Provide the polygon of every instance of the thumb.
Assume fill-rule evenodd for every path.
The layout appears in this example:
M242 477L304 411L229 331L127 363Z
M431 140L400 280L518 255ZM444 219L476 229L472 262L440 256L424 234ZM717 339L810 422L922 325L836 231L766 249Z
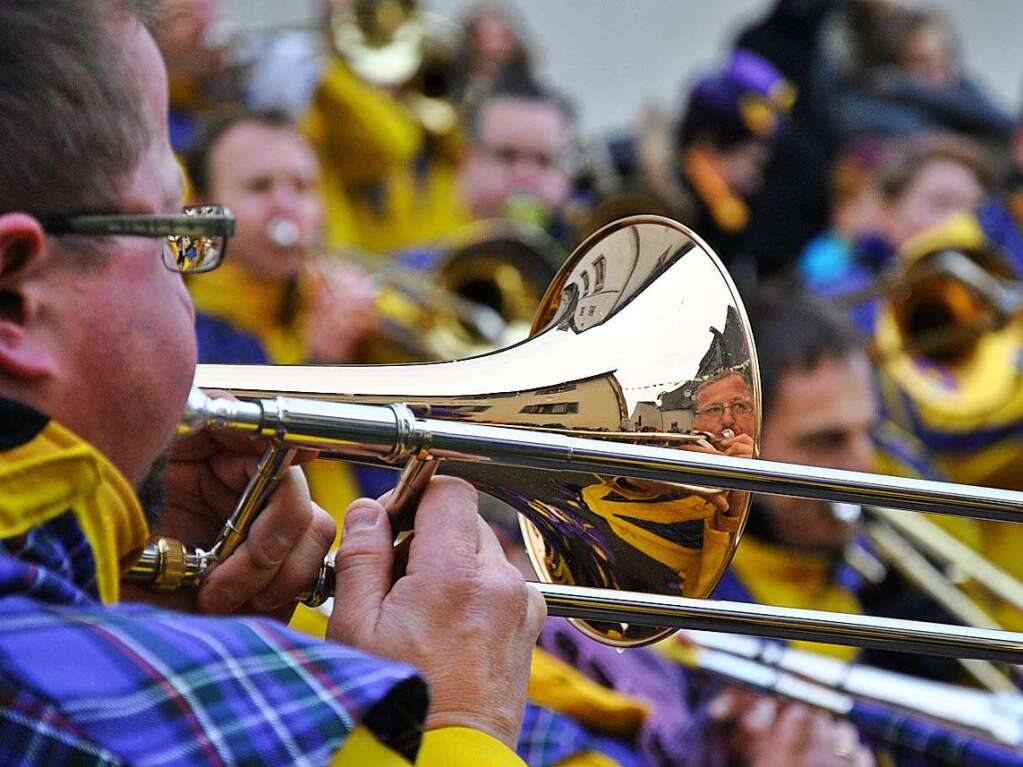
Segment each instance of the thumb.
M357 499L348 509L345 515L342 539L335 561L336 583L333 613L328 628L328 639L356 646L371 640L384 598L390 589L393 563L392 536L387 513L379 502L369 499Z

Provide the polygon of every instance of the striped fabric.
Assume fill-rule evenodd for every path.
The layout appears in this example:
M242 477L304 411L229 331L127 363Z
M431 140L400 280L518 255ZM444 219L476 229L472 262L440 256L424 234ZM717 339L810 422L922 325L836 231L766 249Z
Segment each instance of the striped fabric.
M153 767L164 765L324 765L360 722L381 741L411 759L418 749L427 706L426 685L412 668L299 635L270 620L258 618L221 619L179 614L139 605L102 606L96 601L91 552L71 514L65 514L17 538L0 541L0 765L129 764Z
M972 767L982 765L986 767L1023 767L1023 754L948 728L939 723L906 714L890 707L865 701L856 702L849 717L867 740L882 750L898 767Z
M580 753L597 752L611 759L621 767L641 767L646 763L632 745L612 737L595 733L568 717L541 706L530 704L526 708L517 753L529 767L553 767Z

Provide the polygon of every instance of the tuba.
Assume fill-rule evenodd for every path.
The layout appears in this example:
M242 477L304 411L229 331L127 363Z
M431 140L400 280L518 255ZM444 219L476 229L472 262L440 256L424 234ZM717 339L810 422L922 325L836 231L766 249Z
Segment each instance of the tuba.
M458 115L452 103L455 56L458 33L456 25L441 16L423 10L415 0L355 0L339 5L329 14L328 33L333 50L344 59L356 74L371 85L399 89L401 99L430 136L443 137L457 132Z

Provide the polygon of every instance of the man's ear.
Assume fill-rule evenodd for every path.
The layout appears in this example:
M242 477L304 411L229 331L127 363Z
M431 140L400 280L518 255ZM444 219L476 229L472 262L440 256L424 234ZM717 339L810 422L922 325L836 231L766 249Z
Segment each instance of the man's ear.
M40 224L31 216L21 213L0 214L0 374L23 380L45 376L52 368L53 357L45 346L41 335L32 331L38 318L43 290L32 289L31 278L46 249L46 237Z

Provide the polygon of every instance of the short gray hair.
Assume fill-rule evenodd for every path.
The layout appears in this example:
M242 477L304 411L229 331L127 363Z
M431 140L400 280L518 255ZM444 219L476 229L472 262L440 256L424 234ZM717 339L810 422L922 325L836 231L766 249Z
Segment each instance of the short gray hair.
M129 13L145 24L154 17L159 4L156 0L5 0L0 5L0 213L22 211L38 215L114 210L123 186L151 139L153 130L142 108L141 85L113 40L113 19L118 13Z

